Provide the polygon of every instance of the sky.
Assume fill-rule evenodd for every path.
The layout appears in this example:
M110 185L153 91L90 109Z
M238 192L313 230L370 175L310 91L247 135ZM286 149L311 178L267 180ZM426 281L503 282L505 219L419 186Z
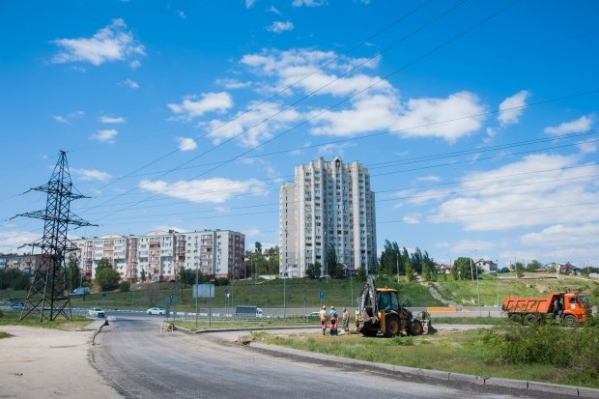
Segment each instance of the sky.
M599 60L599 2L588 0L569 2L554 0L413 0L221 0L217 1L97 0L48 2L25 0L0 1L0 132L2 139L0 210L0 252L27 252L43 235L43 220L16 215L46 209L46 193L32 189L48 183L62 150L66 152L73 187L86 198L71 201L71 213L95 226L69 228L69 239L113 234L138 235L161 229L184 231L220 229L245 233L247 250L259 241L265 249L278 244L278 194L282 183L294 180L294 167L321 158L360 163L369 170L376 199L378 252L388 240L412 251L417 248L443 264L462 256L497 261L502 268L513 262L572 263L578 266L599 266L599 169L598 162Z

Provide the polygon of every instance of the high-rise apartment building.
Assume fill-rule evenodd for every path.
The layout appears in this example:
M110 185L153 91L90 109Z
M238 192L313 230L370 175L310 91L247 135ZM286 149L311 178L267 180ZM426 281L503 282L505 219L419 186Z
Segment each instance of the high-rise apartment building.
M295 181L286 183L280 188L279 209L279 233L280 275L286 273L291 277L302 277L306 275L306 266L318 263L322 266L321 273L327 273L324 269L327 250L334 249L338 261L352 273L363 265L367 270L376 258L376 227L375 196L370 187L369 171L357 162L345 164L337 157L331 161L326 161L322 158L295 168Z
M195 270L197 267L202 274L226 278L239 277L244 265L245 237L242 233L225 230L207 230L199 232L178 232L170 229L169 231L154 231L144 235L134 236L111 235L73 240L78 249L74 254L85 276L91 278L95 277L95 270L100 260L106 258L123 279L139 280L143 273L148 281L175 279L182 268Z

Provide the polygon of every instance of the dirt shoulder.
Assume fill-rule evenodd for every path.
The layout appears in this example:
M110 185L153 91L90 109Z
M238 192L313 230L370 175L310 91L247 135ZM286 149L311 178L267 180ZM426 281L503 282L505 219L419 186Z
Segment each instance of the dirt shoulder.
M30 398L34 397L57 398L118 398L122 397L114 389L105 383L103 379L91 365L88 361L88 350L92 341L93 331L64 331L49 329L18 326L1 326L0 330L12 334L10 338L0 339L0 392L2 397L11 398Z

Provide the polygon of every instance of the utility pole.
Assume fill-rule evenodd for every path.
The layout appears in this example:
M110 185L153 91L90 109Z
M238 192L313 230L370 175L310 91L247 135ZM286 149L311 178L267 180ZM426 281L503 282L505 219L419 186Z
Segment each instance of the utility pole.
M69 250L67 235L68 225L72 224L79 227L88 226L95 226L81 219L70 212L70 202L75 199L88 198L75 191L72 184L65 151L60 151L59 159L48 183L33 189L47 193L46 209L17 215L13 218L22 216L44 220L44 233L41 245L42 253L41 262L36 268L33 282L30 287L26 299L27 307L22 311L20 321L32 314L39 315L40 323L45 319L53 322L60 314L67 319L71 319L70 297L68 292L66 267L64 263L66 254Z

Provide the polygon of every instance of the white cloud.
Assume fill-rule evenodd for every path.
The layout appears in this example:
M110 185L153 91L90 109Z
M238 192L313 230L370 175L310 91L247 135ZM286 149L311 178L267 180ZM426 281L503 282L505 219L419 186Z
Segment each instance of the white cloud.
M19 248L23 245L36 242L42 238L41 233L37 234L32 232L20 231L0 231L0 252L5 254L12 253L22 254L27 253L31 253L31 246Z
M254 179L243 181L239 181L223 178L214 178L203 180L181 181L170 183L163 181L151 181L145 180L140 183L140 188L143 190L175 198L184 199L192 202L203 203L223 203L235 196L242 195L265 195L267 191L266 185L260 180Z
M53 116L54 120L60 123L69 124L75 119L78 119L83 117L85 113L82 111L76 111L63 116L59 115L57 116Z
M252 8L255 4L257 0L245 0L245 5L247 9Z
M393 132L402 137L438 137L450 143L454 143L459 139L475 132L481 128L486 116L482 115L487 109L480 102L477 96L469 92L463 91L450 95L446 98L424 98L407 100L403 114L399 116L391 128L398 131Z
M452 252L464 256L468 257L475 258L475 251L480 251L491 250L495 248L495 244L494 243L481 240L472 240L464 239L466 240L461 240L452 246Z
M106 27L101 29L90 38L64 39L57 39L52 42L63 49L53 57L53 62L57 63L80 62L88 62L96 66L98 66L106 62L127 60L128 59L145 55L145 51L144 46L134 39L133 34L127 30L127 26L122 19L115 19L111 24Z
M433 175L429 175L427 176L423 176L416 178L416 181L433 182L438 182L442 179L438 176Z
M596 244L596 239L599 235L599 223L583 223L581 224L556 224L545 228L538 232L525 234L520 237L520 242L526 246L533 248L537 251L543 253L543 257L547 259L590 259L594 262L599 256L599 248Z
M591 140L587 141L579 142L577 145L581 152L587 154L593 153L597 151L597 144L595 140Z
M420 224L420 216L415 214L411 215L408 215L404 217L402 219L404 223L409 224Z
M213 120L209 122L208 127L209 131L208 136L216 145L225 140L233 138L237 138L242 146L249 147L254 147L266 140L272 138L275 132L288 128L299 120L301 115L292 109L283 110L279 104L266 102L256 103L257 104L250 103L247 110L239 113L230 119L224 120Z
M527 90L523 90L512 96L505 99L499 106L499 114L497 118L501 126L505 126L510 124L514 124L518 123L521 116L525 109L527 104L526 101L530 94Z
M317 7L322 6L327 4L326 0L317 1L319 0L293 0L292 5L294 7L300 7L304 6L309 7Z
M425 138L436 137L452 143L481 129L486 117L487 109L473 93L464 91L450 94L445 98L411 98L403 100L390 82L377 76L366 75L365 71L377 68L382 57L364 58L351 58L331 52L297 49L288 51L264 50L260 53L247 54L239 61L262 79L262 86L254 85L264 95L295 96L309 96L311 100L310 107L305 113L298 104L296 111L301 112L300 116L312 125L310 133L314 135L329 135L339 137L349 137L376 132L388 131L403 138ZM333 108L323 108L319 106L321 99L327 107L333 102L339 105Z
M251 87L252 83L250 82L241 82L237 80L233 79L217 79L214 84L220 85L225 88L231 90L237 89L241 89Z
M118 131L114 129L106 129L104 130L100 130L95 133L91 136L92 139L103 142L110 143L110 144L114 143L114 139L118 133Z
M338 156L342 158L344 157L344 150L348 148L353 148L357 146L355 143L335 143L333 144L329 144L323 145L318 147L318 156Z
M183 11L179 10L177 13L179 17L179 18L184 19L186 19L187 18L185 13Z
M132 89L139 89L139 84L136 82L130 79L127 79L122 83Z
M71 169L71 171L74 175L78 176L80 181L107 181L113 177L108 173L95 170L79 169Z
M460 188L453 193L453 198L441 204L432 222L453 222L461 224L465 230L478 231L495 231L546 225L548 221L555 223L570 224L599 221L599 208L595 206L585 206L581 204L590 204L599 202L599 192L596 180L593 176L599 174L599 167L593 164L577 165L575 157L556 155L539 154L526 157L522 160L488 172L477 172L464 176Z
M284 32L286 31L290 31L294 29L294 24L288 21L282 22L284 21L275 21L270 25L265 28L268 31L279 34Z
M181 104L175 104L173 103L167 104L168 108L174 113L178 115L177 120L184 120L189 121L195 118L203 115L208 112L223 112L229 109L233 106L233 102L232 98L229 94L224 92L216 93L210 92L212 93L203 93L199 98L195 95L185 96Z
M575 120L569 122L565 122L557 126L545 128L544 132L550 135L562 135L567 134L584 132L590 130L594 121L594 115L586 115L588 116L583 116Z
M100 115L99 120L101 123L112 124L124 123L125 121L126 120L122 117L113 117L105 116L101 116Z
M179 143L179 150L182 151L189 151L193 150L197 148L197 144L195 140L192 138L180 137L176 138Z

